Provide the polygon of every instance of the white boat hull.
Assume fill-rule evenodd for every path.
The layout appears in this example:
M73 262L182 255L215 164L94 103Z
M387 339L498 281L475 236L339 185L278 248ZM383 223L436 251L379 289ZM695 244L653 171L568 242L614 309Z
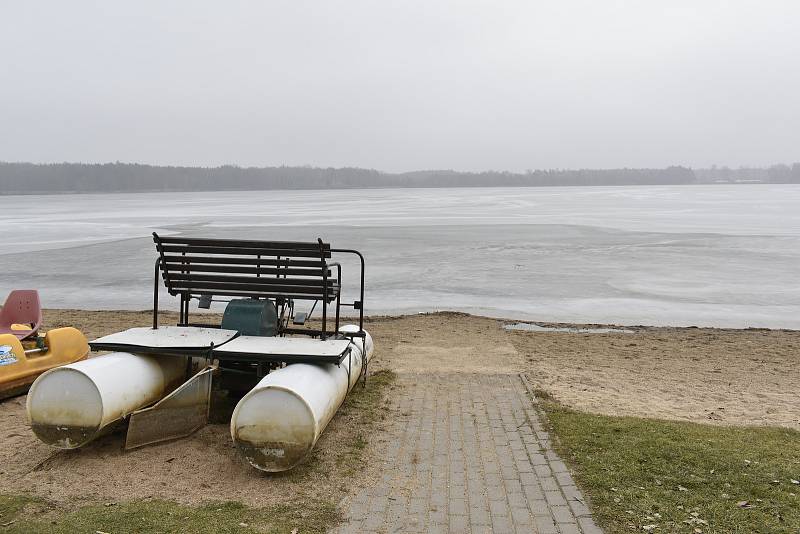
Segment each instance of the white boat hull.
M270 373L239 401L233 413L231 420L231 435L237 446L251 465L263 471L278 472L290 469L299 463L307 456L361 374L365 360L369 361L373 351L373 339L368 334L364 340L357 338L350 344L351 352L339 366L333 364L315 365L298 363L290 365ZM339 329L344 332L357 332L358 328L352 324Z
M33 431L42 442L63 449L73 449L90 442L112 424L129 414L160 399L180 383L184 377L186 369L186 358L170 356L166 357L145 356L120 352L105 355L49 370L38 377L31 387L27 399L27 415Z

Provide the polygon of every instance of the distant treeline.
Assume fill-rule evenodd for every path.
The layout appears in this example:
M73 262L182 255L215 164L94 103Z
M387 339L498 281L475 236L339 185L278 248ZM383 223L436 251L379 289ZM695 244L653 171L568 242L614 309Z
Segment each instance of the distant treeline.
M744 167L733 169L726 167L713 167L709 169L697 169L694 171L699 183L800 183L800 163L795 163L790 166L782 164L776 165L766 168L752 168Z
M419 171L404 173L390 173L358 168L270 167L262 168L248 168L225 166L212 168L157 166L121 163L93 164L62 163L58 164L0 163L0 194L34 193L176 191L362 188L415 187L563 186L632 185L687 184L699 182L694 170L677 166L659 169L573 170L539 170L522 173L496 172ZM792 167L782 166L762 170L768 178L760 181L800 182L800 163ZM701 182L715 182L726 178L714 179L721 170L711 169L697 172L713 172Z

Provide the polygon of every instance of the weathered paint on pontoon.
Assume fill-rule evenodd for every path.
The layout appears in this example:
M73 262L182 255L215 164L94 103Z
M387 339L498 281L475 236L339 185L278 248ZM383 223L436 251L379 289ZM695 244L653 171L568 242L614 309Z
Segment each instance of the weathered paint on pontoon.
M138 409L157 401L179 384L186 370L186 359L179 357L166 357L144 356L127 353L112 353L47 371L32 384L27 400L28 419L34 432L41 441L62 449L70 449L82 446L101 434L106 427Z
M329 364L322 365L294 364L270 373L263 379L237 404L231 419L231 434L236 445L251 465L263 471L278 472L290 469L299 463L311 450L343 401L349 391L358 380L363 368L364 358L369 361L373 352L373 340L368 333L365 341L357 338L351 344L351 356L345 358L340 366ZM358 326L348 325L339 329L344 332L358 332ZM366 355L361 349L366 345Z

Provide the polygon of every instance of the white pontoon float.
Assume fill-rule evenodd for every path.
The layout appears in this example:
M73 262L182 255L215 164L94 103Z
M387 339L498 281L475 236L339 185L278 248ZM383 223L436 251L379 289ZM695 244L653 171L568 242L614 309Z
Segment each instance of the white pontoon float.
M355 250L333 248L319 240L315 243L277 242L163 237L153 234L158 254L155 271L153 328L134 328L89 342L93 350L113 352L42 373L32 386L26 404L33 432L44 442L60 448L77 448L128 420L126 449L189 435L208 422L212 387L243 395L231 416L231 437L253 467L266 471L284 471L296 465L308 454L352 387L363 377L365 383L373 346L372 338L363 330L364 257ZM356 254L361 262L360 298L348 304L341 301L341 264L329 261L333 254ZM181 298L178 326L158 326L159 279L163 280L169 294ZM221 325L189 323L189 303L196 298L203 309L220 300L227 302ZM340 325L340 307L349 306L358 311L359 325ZM320 328L308 328L305 323L319 302L321 306ZM295 301L313 301L310 313L295 312Z

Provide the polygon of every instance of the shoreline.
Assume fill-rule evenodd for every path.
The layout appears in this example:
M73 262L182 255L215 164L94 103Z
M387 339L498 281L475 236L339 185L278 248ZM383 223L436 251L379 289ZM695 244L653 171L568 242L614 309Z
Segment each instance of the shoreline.
M497 321L510 324L517 323L532 324L549 328L580 329L629 329L635 332L655 330L706 330L726 332L759 332L800 332L800 329L773 327L728 327L693 325L689 326L673 325L656 325L621 323L583 322L568 322L532 319L524 317L498 316L454 310L427 311L394 313L364 314L365 322L372 321L396 320L421 316L456 316ZM43 313L53 313L57 314L68 313L100 313L148 315L152 316L153 309L138 309L134 310L109 308L95 309L73 308L43 308ZM222 316L222 311L210 311L192 310L190 315L213 316ZM348 322L358 320L358 315L341 314L342 322ZM177 312L161 309L158 316L177 316ZM583 333L594 334L594 332L561 332L565 333Z

